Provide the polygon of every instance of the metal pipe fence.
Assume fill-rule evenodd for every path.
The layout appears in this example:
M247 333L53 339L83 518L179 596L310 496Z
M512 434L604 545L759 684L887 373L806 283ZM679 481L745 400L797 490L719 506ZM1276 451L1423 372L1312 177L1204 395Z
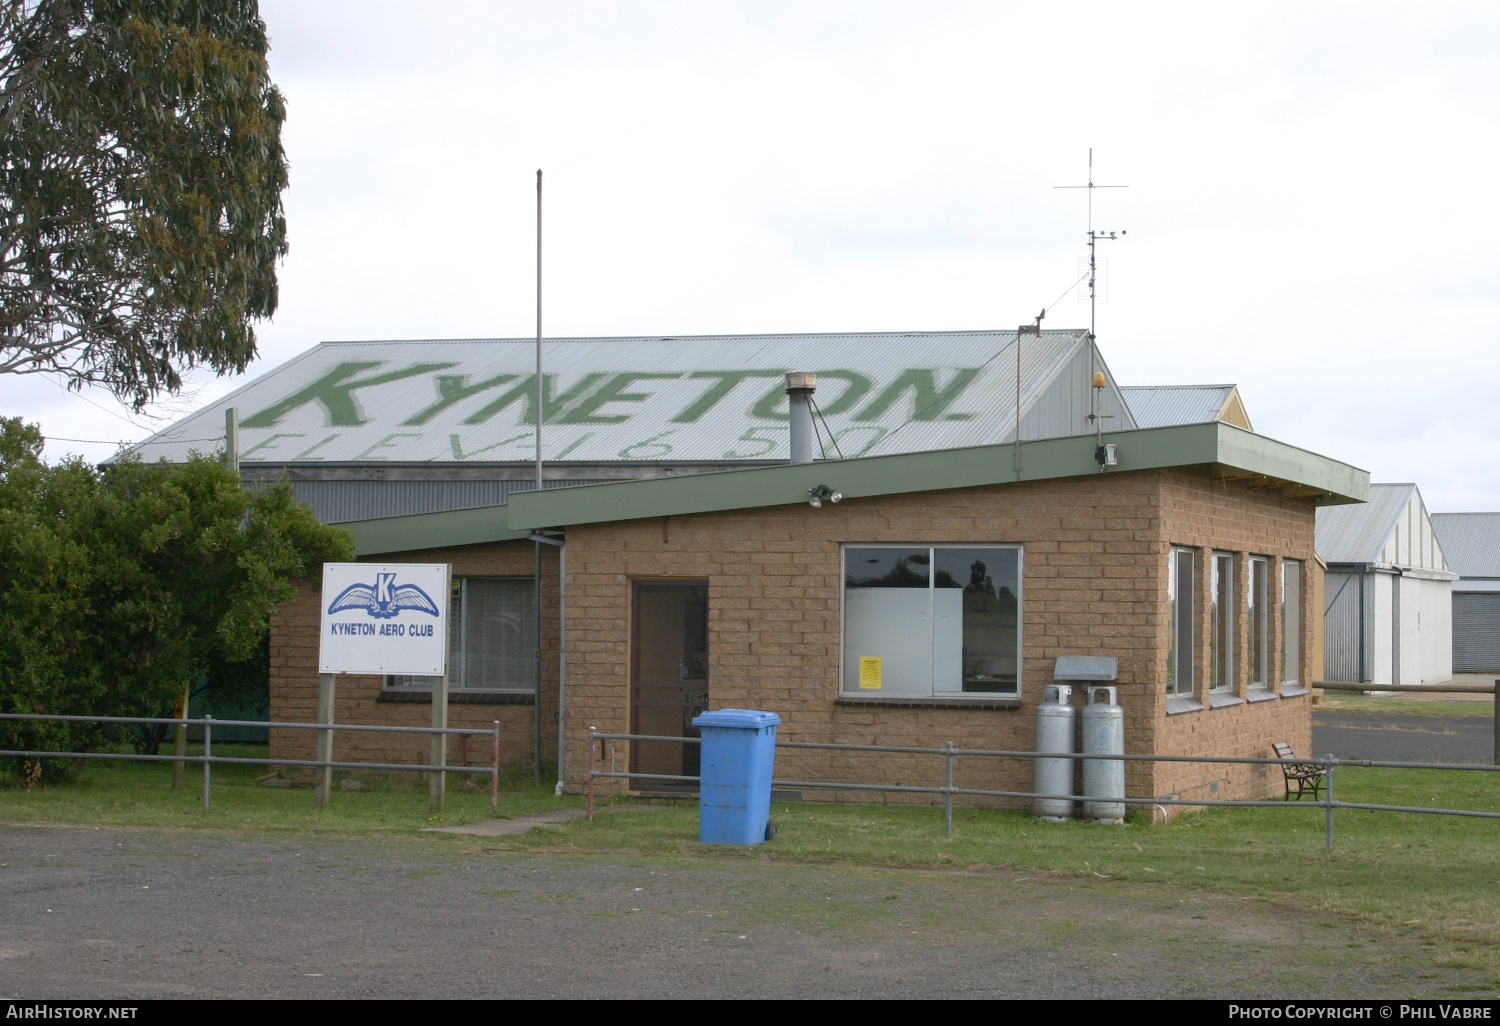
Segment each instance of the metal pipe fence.
M491 728L467 728L216 719L209 714L199 718L131 717L0 713L0 721L38 721L168 725L176 727L203 726L203 755L191 755L106 752L66 752L39 750L0 750L0 757L110 760L201 764L203 769L203 809L211 808L211 769L214 764L306 767L324 770L324 777L315 787L315 802L319 808L327 802L328 775L334 769L350 769L486 775L491 776L491 809L498 812L498 784L500 773L501 721L492 721ZM213 754L212 728L244 725L337 732L418 733L432 735L484 736L492 738L492 764L487 766L458 766L423 764L221 756Z
M772 787L943 795L946 836L952 836L952 804L955 796L1015 798L1151 806L1278 808L1322 808L1325 813L1325 847L1331 851L1334 845L1334 809L1346 809L1500 819L1500 812L1336 801L1334 794L1335 769L1342 767L1438 770L1468 772L1500 772L1500 765L1428 763L1337 758L1331 754L1321 757L1287 758L1080 753L1067 753L957 748L949 741L942 747L894 746L778 741L775 748L830 751L925 755L944 758L944 784L931 786L894 784L773 779ZM956 787L953 783L954 761L959 758L1040 759L1296 767L1322 766L1325 798L1308 801L1281 799L1212 799L1180 797L1181 792L1157 796L1074 795L1027 791ZM594 817L595 779L618 779L700 783L700 776L645 773L597 769L596 746L612 741L672 742L702 745L699 738L589 731L589 766L586 787L589 819Z

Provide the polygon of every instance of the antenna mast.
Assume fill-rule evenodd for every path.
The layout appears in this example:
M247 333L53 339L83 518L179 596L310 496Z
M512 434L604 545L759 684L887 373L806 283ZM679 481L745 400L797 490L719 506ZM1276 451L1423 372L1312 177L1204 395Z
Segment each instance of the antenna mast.
M1086 184L1081 186L1057 186L1058 189L1087 189L1088 284L1090 311L1090 326L1089 330L1091 385L1099 372L1096 335L1097 273L1096 242L1103 240L1113 240L1128 233L1124 231L1111 231L1095 230L1092 219L1093 190L1104 188L1129 188L1122 185L1098 185L1092 179L1092 146L1088 152L1088 172ZM1096 435L1102 435L1102 424L1098 403L1098 387L1092 387L1089 420L1096 429Z

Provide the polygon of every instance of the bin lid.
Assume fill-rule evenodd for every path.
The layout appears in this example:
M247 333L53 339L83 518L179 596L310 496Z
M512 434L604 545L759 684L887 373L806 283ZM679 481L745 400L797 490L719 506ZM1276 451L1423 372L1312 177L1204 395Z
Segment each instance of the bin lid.
M781 721L779 715L773 712L744 709L722 709L703 713L691 721L696 726L725 727L747 729L758 729L779 724Z

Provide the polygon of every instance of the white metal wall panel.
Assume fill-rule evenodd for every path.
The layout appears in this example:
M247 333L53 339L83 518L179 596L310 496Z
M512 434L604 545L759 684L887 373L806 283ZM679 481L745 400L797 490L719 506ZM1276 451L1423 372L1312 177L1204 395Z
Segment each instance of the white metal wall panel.
M1452 650L1453 668L1455 672L1500 672L1500 593L1454 593L1452 597Z

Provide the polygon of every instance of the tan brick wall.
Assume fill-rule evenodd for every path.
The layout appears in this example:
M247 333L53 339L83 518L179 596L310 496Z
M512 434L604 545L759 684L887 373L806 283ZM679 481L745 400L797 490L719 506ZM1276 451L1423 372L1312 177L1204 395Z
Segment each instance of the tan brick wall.
M319 596L304 586L295 599L273 613L271 640L271 720L313 723L317 719ZM535 566L532 542L515 542L380 555L378 562L451 563L453 576L532 576ZM558 613L556 548L544 545L542 595L543 618L542 721L543 780L555 778ZM377 676L340 675L336 684L336 720L343 723L430 726L431 704L379 702L383 679ZM499 719L502 733L501 760L504 765L529 769L534 748L532 704L449 704L449 726L489 729ZM339 760L425 763L430 756L429 735L349 732L335 736L335 758ZM313 758L313 731L282 729L270 732L272 758ZM466 744L469 764L488 765L492 759L492 741L474 736ZM449 735L449 762L458 764L462 747L457 737Z
M787 506L569 528L569 782L578 783L585 771L587 728L629 732L630 581L678 577L709 581L710 706L772 709L782 715L781 739L859 743L1031 749L1036 705L1058 654L1117 655L1128 752L1258 754L1283 737L1306 750L1311 729L1306 698L1255 703L1166 717L1164 687L1167 627L1166 559L1170 545L1310 558L1313 507L1194 471L1137 473L845 501L834 507ZM850 706L839 704L840 544L879 543L1019 543L1023 544L1023 707L1018 710ZM778 777L940 784L942 760L923 757L781 751ZM960 786L1029 790L1030 763L974 759L959 762ZM1212 768L1130 765L1129 792L1156 794L1217 779ZM1252 769L1233 773L1226 794L1260 793L1271 787ZM1201 646L1200 681L1206 681L1206 644ZM1207 583L1198 606L1206 618Z
M1308 697L1207 708L1207 644L1198 645L1200 711L1166 716L1167 556L1172 545L1200 550L1199 638L1207 638L1207 555L1231 550L1241 574L1248 554L1304 559L1304 653L1311 651L1313 509L1309 503L1213 478L1206 469L1125 473L1014 485L849 500L819 509L793 505L568 528L568 783L576 789L584 779L588 728L629 733L630 597L632 580L691 579L708 581L710 707L762 707L782 715L781 739L1027 750L1033 746L1035 708L1059 654L1116 655L1129 752L1262 755L1273 740L1289 740L1300 753L1311 749ZM1023 703L1019 710L839 705L841 544L900 543L1018 543L1022 545ZM272 718L315 718L317 601L306 594L280 611L273 623ZM941 784L941 758L781 751L777 777L910 784ZM1212 798L1280 793L1280 772L1186 764L1128 765L1129 793L1158 795L1229 778ZM530 574L532 545L513 542L382 556L387 561L450 561L456 574ZM544 550L543 775L555 760L557 659L556 552ZM377 703L378 678L340 679L338 717L346 722L425 724L430 706ZM503 721L506 761L530 762L531 706L453 706L450 719L456 726ZM959 761L956 782L967 787L1028 790L1033 772L1030 762L977 759ZM425 759L425 738L369 735L340 741L339 757ZM1240 601L1235 691L1243 698L1248 621ZM277 730L272 745L277 753L311 753L312 737ZM1273 641L1273 668L1279 669L1279 641Z
M1290 500L1228 480L1214 480L1208 472L1161 471L1163 505L1162 528L1166 545L1192 546L1200 550L1197 618L1200 643L1195 661L1197 699L1205 709L1167 716L1165 689L1158 689L1155 712L1157 753L1176 755L1212 754L1228 757L1272 757L1271 742L1289 740L1298 754L1311 754L1310 695L1212 709L1208 685L1209 589L1206 557L1219 550L1235 553L1237 606L1233 695L1244 700L1248 678L1249 620L1244 598L1249 555L1271 556L1268 597L1271 608L1268 683L1278 690L1281 676L1280 565L1283 558L1303 560L1302 653L1311 652L1313 628L1311 610L1314 517L1306 500ZM1281 797L1282 775L1276 767L1221 766L1160 763L1153 786L1155 795L1188 789L1183 798ZM1164 676L1166 652L1162 648L1160 673Z

